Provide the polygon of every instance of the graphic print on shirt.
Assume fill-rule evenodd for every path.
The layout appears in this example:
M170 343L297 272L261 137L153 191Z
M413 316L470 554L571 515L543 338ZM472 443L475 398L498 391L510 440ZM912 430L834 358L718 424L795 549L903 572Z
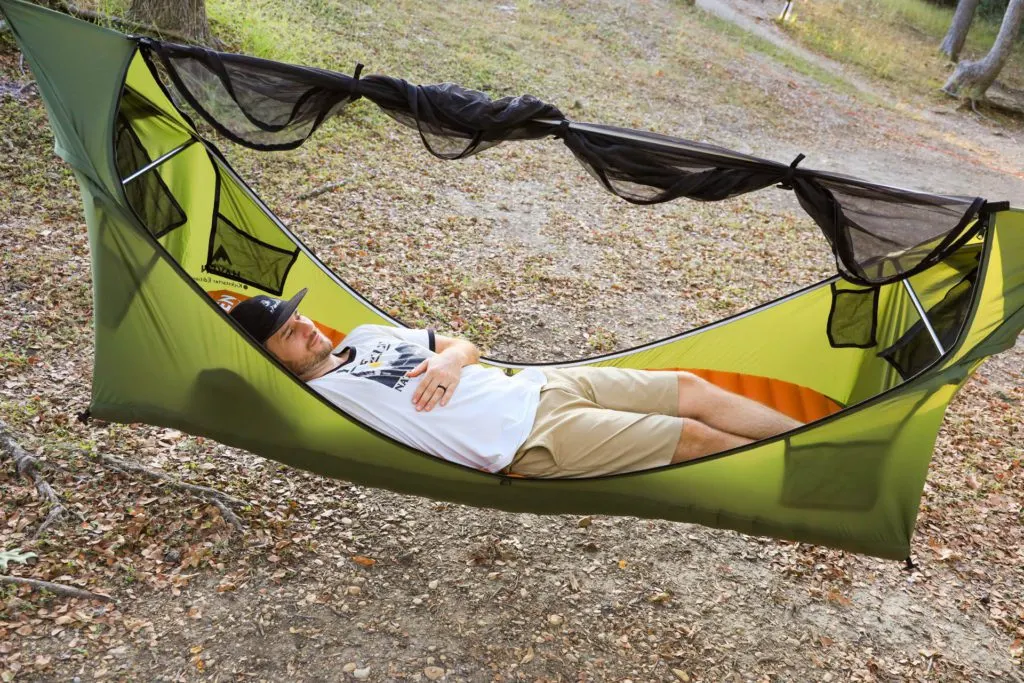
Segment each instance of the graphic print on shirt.
M426 358L421 347L402 342L396 343L380 340L367 358L357 359L356 366L346 371L352 376L371 380L401 392L411 379L405 374L414 369Z

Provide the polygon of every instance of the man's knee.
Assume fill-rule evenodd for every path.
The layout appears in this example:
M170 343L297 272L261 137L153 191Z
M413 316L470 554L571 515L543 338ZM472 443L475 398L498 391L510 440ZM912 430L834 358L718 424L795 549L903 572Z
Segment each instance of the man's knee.
M700 416L702 408L706 401L708 390L712 385L705 380L692 373L679 370L676 374L679 392L679 417L692 418Z

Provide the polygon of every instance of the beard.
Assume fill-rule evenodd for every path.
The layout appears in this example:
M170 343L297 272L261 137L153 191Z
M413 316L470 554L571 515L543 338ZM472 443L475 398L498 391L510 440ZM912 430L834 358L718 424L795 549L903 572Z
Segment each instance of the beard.
M315 343L308 356L298 361L291 363L290 370L301 378L314 369L326 359L331 353L333 349L329 339L320 333Z

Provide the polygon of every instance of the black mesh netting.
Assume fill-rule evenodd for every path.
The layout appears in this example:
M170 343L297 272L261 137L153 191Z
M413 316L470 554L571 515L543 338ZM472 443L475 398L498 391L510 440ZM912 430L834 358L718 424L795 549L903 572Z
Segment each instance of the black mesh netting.
M717 147L645 132L588 124L563 125L559 134L577 158L609 191L630 202L640 204L653 204L684 197L695 200L716 201L763 188L783 180L789 169L785 165L765 161Z
M461 158L508 140L541 138L550 133L550 126L533 122L536 118L563 119L562 112L530 95L492 101L482 93L450 83L417 87L401 79L373 75L361 79L319 69L153 41L145 41L182 97L219 132L238 143L260 150L292 149L304 142L321 123L361 96L372 101L398 122L418 130L428 150L444 159Z
M818 173L813 176L796 179L794 185L800 203L822 229L836 255L839 268L849 279L875 284L895 281L933 265L961 246L974 232L973 221L986 203L980 198L933 195L879 186L830 174Z
M335 72L141 39L152 64L173 84L183 99L222 134L238 143L261 150L291 149L303 143L322 122L359 97L373 101L395 120L418 131L429 152L445 159L460 159L507 140L535 139L552 135L562 139L576 157L609 191L632 203L649 204L681 198L714 202L776 184L795 191L802 206L820 227L833 249L840 271L852 281L875 286L904 278L940 261L970 238L981 224L986 202L981 198L932 195L868 183L851 178L795 167L803 155L790 165L765 160L717 147L641 131L569 122L557 108L529 95L492 100L482 93L451 84L416 86L403 80L382 76L352 77Z

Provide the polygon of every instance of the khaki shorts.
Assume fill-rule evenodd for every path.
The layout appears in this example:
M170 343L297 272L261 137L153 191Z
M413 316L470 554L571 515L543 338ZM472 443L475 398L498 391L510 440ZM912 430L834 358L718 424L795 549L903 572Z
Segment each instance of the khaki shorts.
M543 370L548 382L542 387L537 414L532 431L515 456L508 469L511 474L534 478L571 478L592 477L659 467L669 464L679 442L684 420L678 417L678 381L675 373L599 367Z

